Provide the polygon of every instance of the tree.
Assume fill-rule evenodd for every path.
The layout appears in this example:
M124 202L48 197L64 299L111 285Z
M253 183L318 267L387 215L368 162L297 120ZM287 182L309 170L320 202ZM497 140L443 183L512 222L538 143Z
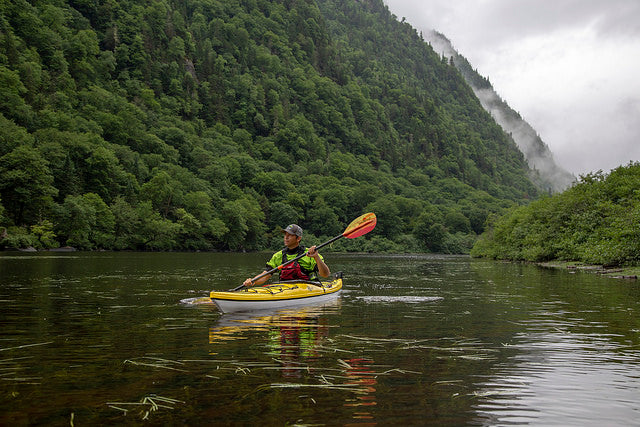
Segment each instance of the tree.
M66 244L82 249L111 248L113 244L113 240L115 224L115 216L100 196L94 193L88 193L80 196L68 195L58 210L58 234Z
M83 249L91 249L94 247L90 239L91 228L95 223L95 211L83 201L82 196L75 196L71 195L66 197L64 202L59 209L58 218L58 234L62 239L65 245L69 245Z
M4 216L5 212L5 209L2 203L2 201L0 198L0 224L5 224L5 220L6 221Z
M256 189L260 193L265 195L270 199L274 200L285 199L289 193L295 190L294 186L290 181L289 175L276 171L271 171L269 172L258 172L252 181L252 187Z
M93 149L90 155L85 162L85 167L86 185L85 190L99 194L104 199L110 202L118 195L123 193L127 177L113 151L105 147L98 147Z
M244 250L254 250L261 247L261 243L264 239L265 228L264 221L264 214L257 203L249 197L227 202L222 209L221 218L228 229L228 231L224 236L223 240L228 249L235 251Z
M23 84L18 73L9 69L0 64L0 112L6 116L13 119L18 123L22 125L29 125L31 121L32 111L30 106L26 104L22 96L26 94L27 90Z
M383 197L368 205L367 211L375 212L378 218L378 233L383 236L392 240L402 231L403 225L400 215L400 211L393 197Z
M446 213L444 220L446 226L450 231L452 233L459 232L468 233L471 231L471 227L469 219L465 215L458 211L450 211Z
M446 236L446 230L442 222L442 215L438 209L433 206L427 206L423 212L418 217L415 222L413 233L414 237L426 248L432 252L438 252L442 249L445 236Z
M114 220L113 248L117 250L132 249L137 249L138 245L142 239L139 233L141 225L141 220L136 209L129 204L123 197L117 197L110 207Z
M139 232L141 239L140 244L142 248L146 248L154 250L170 250L177 248L177 240L182 229L181 225L174 223L168 219L162 217L158 212L154 211L150 201L140 203L137 209L137 213L141 221Z
M92 193L83 194L83 202L95 212L95 224L91 227L90 238L93 243L99 248L105 248L107 249L112 248L115 224L115 218L112 212L108 206L98 194Z
M202 250L211 249L211 245L206 240L204 236L204 229L201 222L193 215L182 208L176 210L176 217L178 218L177 223L180 227L181 241L181 246L186 249L195 250Z
M344 230L339 220L338 216L323 198L318 198L314 203L314 207L309 210L305 223L310 232L311 232L317 236L325 235L329 235L331 236L339 234Z
M34 139L32 135L28 133L26 129L15 124L12 120L8 119L0 112L0 157L10 152L17 147L23 145L32 146Z
M43 158L39 151L29 146L20 146L0 158L0 196L9 214L16 225L32 224L45 214L45 211L51 207L54 197L57 193L57 189L52 185L53 177L50 172L47 161Z
M54 231L54 226L52 222L48 220L44 220L39 223L31 226L30 228L31 232L38 240L40 247L45 248L53 248L58 246L56 239L56 235Z
M163 217L166 218L175 206L176 199L180 199L182 196L181 185L176 181L165 171L158 171L149 181L142 186L142 194L143 198L152 202L154 208L162 213Z
M303 217L299 211L287 203L278 201L270 204L269 211L269 218L268 225L271 230L279 228L283 228L292 223L299 223Z

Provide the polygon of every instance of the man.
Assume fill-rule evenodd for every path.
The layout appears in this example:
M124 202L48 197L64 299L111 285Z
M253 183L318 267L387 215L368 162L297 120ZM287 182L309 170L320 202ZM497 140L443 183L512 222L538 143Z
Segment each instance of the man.
M288 280L314 280L318 274L323 277L328 277L330 274L330 269L324 262L323 258L318 252L315 245L309 248L305 256L296 261L286 265L279 272L281 281ZM304 253L305 249L300 243L303 231L297 224L291 224L283 230L285 248L281 251L275 253L266 265L267 269L262 274ZM259 285L264 283L271 277L271 273L255 280L251 278L246 279L243 284L245 286Z

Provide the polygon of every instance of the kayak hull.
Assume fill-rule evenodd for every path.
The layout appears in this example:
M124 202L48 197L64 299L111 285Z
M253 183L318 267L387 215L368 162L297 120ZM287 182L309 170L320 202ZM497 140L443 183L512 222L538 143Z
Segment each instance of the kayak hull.
M267 286L246 288L236 291L211 291L210 298L223 313L232 312L275 309L283 307L287 307L321 303L332 300L338 296L342 288L342 278L336 278L330 281L320 282L296 281L275 283Z

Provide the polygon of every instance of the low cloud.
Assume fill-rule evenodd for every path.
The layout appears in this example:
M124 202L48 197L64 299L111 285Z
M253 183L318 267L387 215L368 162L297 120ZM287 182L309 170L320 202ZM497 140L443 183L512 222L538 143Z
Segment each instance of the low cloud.
M490 2L435 0L417 3L409 0L386 0L389 10L400 18L405 17L418 30L426 33L434 28L452 41L455 49L468 59L481 75L488 77L501 98L522 115L535 129L550 148L559 164L577 175L599 170L605 171L640 159L640 116L637 111L640 100L640 81L637 77L640 60L640 2L636 0L557 0L541 7L539 0L494 0Z

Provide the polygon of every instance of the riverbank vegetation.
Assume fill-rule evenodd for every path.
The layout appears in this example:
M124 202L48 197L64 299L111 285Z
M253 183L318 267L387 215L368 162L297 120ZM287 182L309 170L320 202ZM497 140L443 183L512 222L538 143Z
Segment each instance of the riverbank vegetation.
M608 175L600 172L582 176L579 182L564 192L535 201L526 206L514 208L504 216L494 219L471 251L472 255L500 259L531 261L565 260L607 266L627 266L640 265L640 163L632 163L612 170Z
M11 0L0 2L0 247L52 248L69 245L80 249L143 250L256 250L281 246L280 227L296 221L307 231L305 243L339 234L350 221L364 212L374 211L380 220L375 234L359 242L337 243L334 250L468 252L488 217L536 198L539 192L527 177L530 171L519 149L482 107L454 66L435 52L410 25L393 17L382 1L214 0L27 1Z

